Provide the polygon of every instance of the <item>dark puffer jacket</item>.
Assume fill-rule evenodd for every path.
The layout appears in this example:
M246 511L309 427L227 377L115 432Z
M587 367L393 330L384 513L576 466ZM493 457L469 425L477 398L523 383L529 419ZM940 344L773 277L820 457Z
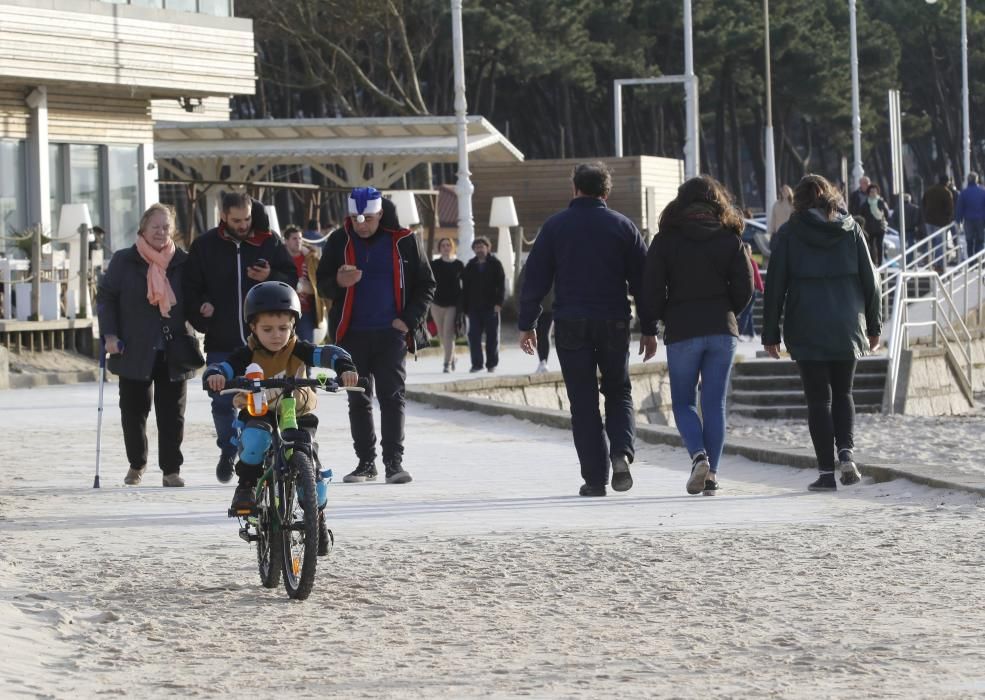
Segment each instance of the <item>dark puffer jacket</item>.
M863 232L851 217L842 214L836 221L825 221L813 212L797 212L779 231L779 240L771 258L765 291L762 341L766 346L780 343L780 319L783 318L783 341L794 360L825 361L848 360L865 356L869 346L867 336L880 336L882 328L879 288Z
M189 254L177 249L167 269L167 277L176 296L176 303L170 310L168 319L162 318L158 307L147 302L147 277L148 265L141 257L135 245L116 252L112 258L106 273L100 281L97 294L97 305L101 336L116 335L124 344L123 354L112 356L108 366L111 372L128 379L146 381L150 380L157 352L164 347L163 326L167 324L173 336L188 334L182 304L182 280ZM177 373L171 372L171 381L185 381L195 372Z

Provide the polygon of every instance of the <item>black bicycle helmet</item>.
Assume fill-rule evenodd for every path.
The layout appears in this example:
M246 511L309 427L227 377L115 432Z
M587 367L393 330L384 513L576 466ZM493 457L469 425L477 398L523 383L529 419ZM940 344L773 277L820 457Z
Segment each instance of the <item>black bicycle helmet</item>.
M300 320L301 312L300 300L295 290L288 284L278 281L268 281L258 284L248 291L244 305L244 316L247 322L251 322L256 315L263 312L288 312L293 314L296 320Z

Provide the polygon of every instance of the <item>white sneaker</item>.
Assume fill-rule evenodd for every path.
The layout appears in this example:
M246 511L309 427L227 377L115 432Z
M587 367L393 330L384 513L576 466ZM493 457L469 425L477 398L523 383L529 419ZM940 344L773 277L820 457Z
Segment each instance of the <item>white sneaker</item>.
M548 364L546 360L541 360L538 365L535 371L536 374L539 374L548 372Z

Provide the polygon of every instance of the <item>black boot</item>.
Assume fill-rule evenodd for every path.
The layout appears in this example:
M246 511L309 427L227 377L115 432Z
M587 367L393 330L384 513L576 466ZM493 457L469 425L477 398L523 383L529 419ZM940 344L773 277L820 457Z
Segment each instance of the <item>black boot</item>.
M397 455L384 459L386 482L390 484L404 484L412 481L412 477L409 472L405 471L402 466L402 457Z
M819 472L819 478L808 486L808 490L818 492L837 491L837 486L835 480L835 476L833 471L829 472Z
M356 468L350 473L343 477L344 483L355 483L367 481L375 481L378 475L374 459L361 459Z

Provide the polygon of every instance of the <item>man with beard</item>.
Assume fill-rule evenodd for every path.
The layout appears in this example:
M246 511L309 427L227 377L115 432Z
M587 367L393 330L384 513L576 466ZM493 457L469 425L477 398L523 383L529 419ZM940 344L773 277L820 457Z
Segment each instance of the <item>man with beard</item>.
M224 362L232 351L245 344L250 331L244 328L243 301L248 291L255 285L265 281L282 281L295 288L298 280L295 266L281 240L269 230L269 225L255 226L254 208L262 213L264 208L245 194L232 192L222 195L220 225L194 240L191 246L183 280L185 314L196 330L205 334L206 365ZM216 395L212 401L212 414L221 455L216 468L217 480L226 484L232 478L236 457L236 448L232 443L237 412L233 405L233 395Z

